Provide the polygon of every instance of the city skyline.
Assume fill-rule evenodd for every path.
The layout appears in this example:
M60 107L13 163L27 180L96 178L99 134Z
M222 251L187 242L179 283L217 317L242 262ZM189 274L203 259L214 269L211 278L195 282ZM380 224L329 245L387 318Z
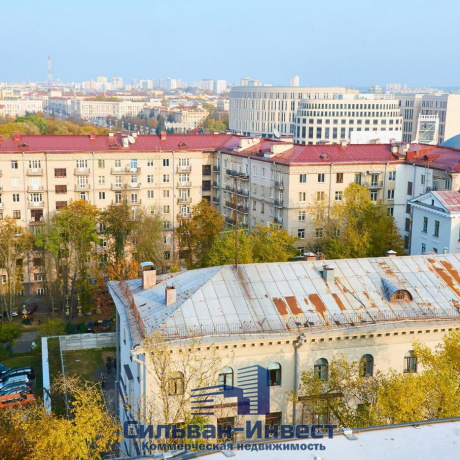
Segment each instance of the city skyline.
M410 1L403 4L390 0L383 11L358 0L346 6L334 0L326 6L307 4L298 0L289 0L280 16L276 2L254 0L249 4L236 0L229 9L220 10L209 0L199 0L193 3L174 0L167 3L139 1L124 14L120 13L120 2L100 2L97 6L84 0L76 6L63 5L53 0L41 6L26 0L19 21L3 21L4 36L13 37L14 46L4 49L2 68L0 72L0 81L10 82L27 81L46 81L46 56L52 57L54 78L65 82L88 80L98 75L119 76L128 81L134 78L155 78L176 77L191 82L202 78L225 79L235 84L246 75L272 85L288 85L290 76L299 75L301 86L331 86L340 85L360 87L400 80L412 87L436 86L441 87L457 86L460 79L460 64L451 58L460 34L454 23L459 6L451 1L442 2L451 14L445 15L445 9L430 9L430 15L426 14L428 4ZM4 6L4 18L13 18L18 15L13 4ZM445 72L446 61L449 66L449 74Z

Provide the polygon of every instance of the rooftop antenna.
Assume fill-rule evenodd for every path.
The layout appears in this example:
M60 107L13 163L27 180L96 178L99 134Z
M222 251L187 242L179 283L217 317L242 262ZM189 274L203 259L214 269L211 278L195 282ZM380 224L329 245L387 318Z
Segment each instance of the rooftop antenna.
M47 61L47 85L48 87L51 86L53 78L52 69L52 65L50 56L48 56Z

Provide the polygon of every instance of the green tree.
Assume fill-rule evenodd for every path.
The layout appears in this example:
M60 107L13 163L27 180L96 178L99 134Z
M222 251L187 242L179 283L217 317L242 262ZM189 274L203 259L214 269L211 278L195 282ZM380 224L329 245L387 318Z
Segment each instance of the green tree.
M12 321L12 314L18 293L23 289L22 280L23 282L23 266L22 261L28 251L32 249L33 236L22 227L18 226L15 219L7 216L2 220L0 220L0 266L6 276L6 283L0 283L0 294L2 302L2 309L1 316L3 316L3 311L6 311L8 320Z
M66 323L60 318L50 318L43 322L39 327L39 332L41 337L46 337L64 335L66 334Z
M16 123L30 122L37 126L39 130L42 135L46 133L48 125L48 122L42 117L40 117L36 115L29 115L31 116L24 117L20 117L15 120Z
M282 228L275 226L264 226L259 223L251 233L251 240L253 255L253 259L255 263L283 262L287 261L296 255L298 251L294 245L295 238L290 235Z
M7 343L12 342L18 338L19 338L22 332L22 328L19 324L13 323L5 323L1 322L0 325L0 343Z
M158 119L158 123L156 127L156 134L159 135L161 134L161 131L166 131L166 127L164 118L161 116L159 116Z
M222 216L211 206L207 200L203 199L196 205L192 207L191 215L189 218L179 216L177 233L180 248L186 251L186 264L188 268L194 268L202 266L207 254L211 249L215 239L222 229L224 220Z

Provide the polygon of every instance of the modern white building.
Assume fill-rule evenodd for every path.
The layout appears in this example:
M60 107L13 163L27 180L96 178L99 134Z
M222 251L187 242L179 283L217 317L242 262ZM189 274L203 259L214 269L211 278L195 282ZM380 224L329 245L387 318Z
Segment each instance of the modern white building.
M344 140L355 143L388 143L401 141L402 127L402 118L398 105L398 100L389 95L367 94L338 94L332 97L326 93L323 98L309 97L301 100L293 121L294 131L293 130L294 141L301 144L336 143Z
M332 88L318 87L250 87L246 86L232 87L230 94L229 127L232 132L240 132L244 135L268 137L277 137L277 135L294 135L294 118L300 103L302 99L332 99L338 95L348 93L357 93L357 91L347 89L343 87Z
M410 255L424 254L428 252L439 253L443 253L460 252L460 191L431 191L409 201L412 208L411 240Z
M199 357L205 364L211 347L224 359L225 367L215 369L215 385L221 383L243 390L249 368L258 368L257 386L266 388L267 404L262 410L251 394L242 392L257 409L243 416L236 413L236 395L217 400L227 403L224 418L218 410L206 415L210 423L243 426L246 421L270 424L334 423L334 415L323 408L306 413L301 400L295 405L287 393L298 393L301 372L315 369L327 373L330 360L343 354L348 361L358 361L365 357L368 364L365 371L369 376L379 371L418 372L417 357L413 355L413 344L416 339L433 349L449 331L458 330L460 325L460 278L451 274L460 272L460 255L456 254L441 255L296 262L213 267L156 277L155 267L150 263L141 264L142 279L109 282L109 290L117 308L117 370L116 383L119 418L121 422L139 419L139 413L156 424L168 424L159 399L151 399L158 389L151 357L144 341L151 333L163 336L172 360L194 340L199 340ZM173 408L176 396L189 394L197 381L185 378L186 368L169 376L167 399ZM141 444L125 438L122 446L130 455L143 454Z
M43 112L43 100L15 100L0 100L0 116L20 117L26 115L26 113L32 113Z

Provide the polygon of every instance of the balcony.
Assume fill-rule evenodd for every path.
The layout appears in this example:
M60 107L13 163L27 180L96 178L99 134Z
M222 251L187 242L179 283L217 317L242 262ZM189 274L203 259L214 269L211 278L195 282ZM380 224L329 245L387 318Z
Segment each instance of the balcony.
M226 207L230 208L242 213L247 214L249 211L249 207L245 205L239 204L232 202L226 201L225 204Z
M142 200L141 199L135 200L137 201L132 201L128 199L124 199L126 200L112 200L110 204L116 206L125 204L129 206L137 206L142 204Z
M90 189L90 184L75 184L75 191L78 192L85 191L89 191Z
M179 173L186 173L191 172L191 165L185 166L178 165L176 169L176 172Z
M275 199L274 201L275 207L281 207L282 209L283 205L283 200L281 200Z
M232 170L230 169L226 169L226 175L244 180L248 180L249 179L249 175L248 174L241 171Z
M212 197L212 201L217 204L221 203L220 202L220 198L218 197Z
M0 209L4 209L4 207L3 203L0 203Z
M32 218L29 222L29 226L30 224L31 226L43 224L44 220L42 216L41 218L37 219Z
M190 188L192 186L191 182L187 181L183 181L185 182L177 182L177 188Z
M216 188L220 188L220 186L217 181L213 181L212 183L212 187Z
M131 190L137 190L141 189L141 184L139 183L127 183L125 184L111 184L111 189L112 191Z
M221 172L220 171L220 166L213 166L213 171L217 173Z
M190 204L192 202L192 198L190 197L178 197L177 202L179 204Z
M190 218L191 217L191 213L187 213L183 212L185 213L180 213L179 212L178 217L186 218Z
M130 206L137 206L142 205L142 201L143 200L139 199L135 201L129 201L128 199L127 204Z
M74 171L74 175L79 176L89 176L90 174L90 168L75 168Z
M225 217L225 221L227 224L234 225L236 224L236 221L230 217Z
M283 218L281 217L274 217L274 222L278 224L283 224Z
M45 206L45 205L44 201L32 201L28 200L27 205L28 208L44 208Z
M275 181L275 188L279 190L284 190L284 185L283 181Z
M247 197L249 196L249 190L240 188L236 188L236 193L239 195Z
M128 174L138 174L141 172L141 168L139 167L133 168L127 167L121 168L123 167L114 167L116 168L111 168L111 174L117 175Z
M376 181L367 181L362 183L362 186L373 189L382 188L383 186L383 181L378 181L378 180Z
M28 185L27 188L27 192L39 192L44 190L44 186L40 185Z
M28 168L26 174L29 176L42 176L43 174L43 169L41 168Z

